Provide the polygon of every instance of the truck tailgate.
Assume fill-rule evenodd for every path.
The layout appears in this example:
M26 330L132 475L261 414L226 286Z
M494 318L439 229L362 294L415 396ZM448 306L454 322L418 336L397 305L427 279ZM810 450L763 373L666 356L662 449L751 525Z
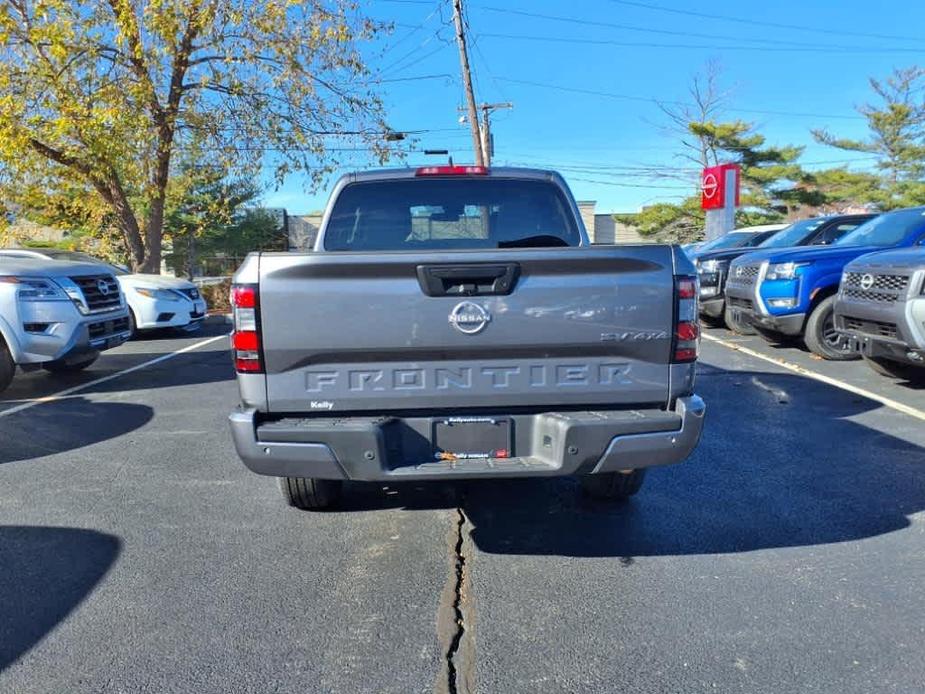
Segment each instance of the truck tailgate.
M628 246L461 251L393 252L276 253L259 256L259 294L268 409L272 412L374 412L390 410L589 406L664 404L668 399L674 313L672 248L666 246Z

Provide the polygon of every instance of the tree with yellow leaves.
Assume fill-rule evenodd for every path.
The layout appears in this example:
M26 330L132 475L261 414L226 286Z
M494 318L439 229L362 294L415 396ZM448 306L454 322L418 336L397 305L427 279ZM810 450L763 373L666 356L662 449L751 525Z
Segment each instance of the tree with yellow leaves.
M54 166L54 177L94 192L120 232L134 269L144 272L160 272L166 203L178 162L189 152L205 153L210 166L222 166L238 175L251 175L270 160L278 179L290 171L305 171L317 182L335 165L335 155L327 145L330 135L347 135L384 157L384 124L381 105L359 51L361 44L384 27L362 16L350 0L4 0L0 5L0 161L9 179L25 188L50 178L43 173Z

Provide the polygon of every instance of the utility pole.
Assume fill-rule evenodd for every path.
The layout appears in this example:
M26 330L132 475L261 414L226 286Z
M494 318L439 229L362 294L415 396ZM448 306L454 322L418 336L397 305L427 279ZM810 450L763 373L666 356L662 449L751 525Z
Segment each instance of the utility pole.
M453 11L463 82L466 94L468 117L472 134L475 163L478 166L485 166L481 137L468 57L463 23L462 0L453 0Z
M482 126L481 130L482 138L482 147L485 165L490 166L494 151L490 125L490 115L493 111L501 109L513 109L513 104L509 102L491 104L485 103L481 104L480 108L482 112Z

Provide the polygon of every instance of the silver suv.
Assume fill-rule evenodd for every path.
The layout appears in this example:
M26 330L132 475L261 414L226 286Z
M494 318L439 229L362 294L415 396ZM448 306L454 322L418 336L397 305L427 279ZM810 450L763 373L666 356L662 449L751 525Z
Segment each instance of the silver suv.
M910 380L925 379L925 248L919 247L867 254L847 265L843 274L835 306L835 325L838 330L856 340L861 352L871 367L883 375Z
M92 264L13 258L0 258L0 392L11 383L17 364L24 370L44 369L53 373L65 373L81 370L94 362L101 351L120 345L131 335L128 312L117 281L105 267Z

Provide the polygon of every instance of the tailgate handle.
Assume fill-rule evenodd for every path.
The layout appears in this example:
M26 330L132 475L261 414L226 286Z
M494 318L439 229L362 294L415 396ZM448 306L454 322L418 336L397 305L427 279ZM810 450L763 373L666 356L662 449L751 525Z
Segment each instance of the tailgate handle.
M516 263L505 263L501 264L447 265L418 265L417 276L423 292L428 296L477 296L510 294L516 283L520 273L520 266Z

